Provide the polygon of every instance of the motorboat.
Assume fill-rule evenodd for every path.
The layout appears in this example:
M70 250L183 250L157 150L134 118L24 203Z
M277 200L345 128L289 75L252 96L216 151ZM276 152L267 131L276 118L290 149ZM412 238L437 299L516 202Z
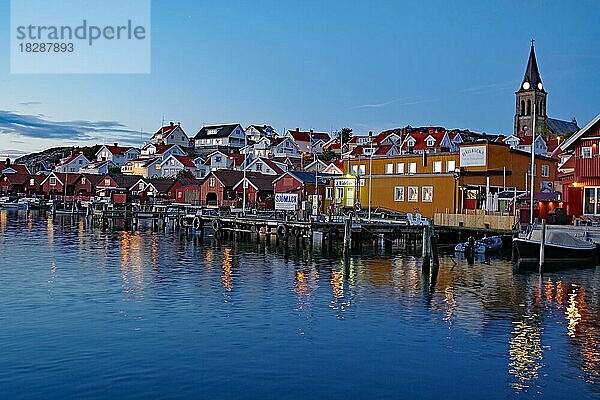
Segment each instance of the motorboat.
M24 202L12 201L11 202L9 198L0 198L0 209L13 210L28 210L29 206L28 203Z
M597 260L597 247L595 243L591 241L579 239L564 231L558 230L546 230L545 234L544 257L544 264L550 264L573 265L582 262L592 262ZM542 231L538 229L532 230L526 238L517 238L513 239L514 259L520 263L532 263L539 264Z
M502 249L503 245L502 237L498 236L493 236L489 237L485 237L476 241L471 238L468 242L458 243L455 247L455 252L464 253L471 251L478 254L484 254Z
M485 254L491 252L501 250L503 246L503 242L501 236L491 236L489 237L485 237L481 239L476 241L474 249L475 253L481 254Z

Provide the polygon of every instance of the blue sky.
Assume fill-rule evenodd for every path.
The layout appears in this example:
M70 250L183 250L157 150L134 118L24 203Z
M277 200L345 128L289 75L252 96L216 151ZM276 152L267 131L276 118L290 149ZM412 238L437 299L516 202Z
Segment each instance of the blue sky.
M0 154L38 150L52 145L137 140L141 129L146 140L160 125L162 119L180 121L188 134L193 135L203 124L229 122L272 124L278 130L298 128L332 131L348 126L360 133L401 126L435 125L494 133L512 133L515 93L522 79L532 37L536 38L536 53L544 85L549 94L548 115L569 120L575 115L581 127L600 111L600 36L597 25L600 3L596 1L409 2L389 1L209 1L157 0L152 2L152 74L136 75L10 75L9 29L0 30L0 93ZM0 0L0 19L9 24L9 1Z

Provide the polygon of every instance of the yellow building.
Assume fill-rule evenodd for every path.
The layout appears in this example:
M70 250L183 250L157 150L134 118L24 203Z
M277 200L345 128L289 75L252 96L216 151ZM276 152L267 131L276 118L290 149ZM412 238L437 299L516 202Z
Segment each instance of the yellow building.
M394 156L377 156L352 159L344 164L344 176L334 180L334 203L341 208L360 207L366 211L370 198L372 210L378 207L395 211L419 213L426 217L432 217L437 212L448 213L461 212L467 209L485 209L489 211L498 211L500 207L497 194L508 191L526 191L530 183L528 173L531 155L527 152L511 148L505 144L492 142L483 142L461 145L457 153L435 153L424 155L409 154ZM555 178L556 160L548 157L536 156L534 192L552 191Z

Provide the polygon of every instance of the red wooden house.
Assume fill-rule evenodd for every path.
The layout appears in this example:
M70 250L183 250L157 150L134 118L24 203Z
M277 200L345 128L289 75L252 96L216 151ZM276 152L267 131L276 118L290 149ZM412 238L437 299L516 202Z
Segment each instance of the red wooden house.
M201 191L201 187L202 181L196 179L182 178L178 178L170 189L169 197L173 199L174 202L179 203L183 203L195 205L199 205L202 200Z
M237 193L234 188L243 178L243 172L235 170L218 170L214 171L211 171L205 178L201 185L201 193L202 199L201 204L204 205L222 207L238 206L238 198Z
M45 196L53 198L59 198L63 196L75 196L75 184L80 175L77 173L62 173L52 172L41 182L41 190Z
M563 189L563 200L566 204L567 212L569 216L600 216L600 113L594 119L564 142L557 148L554 154L560 156L561 160L559 167L559 179Z
M274 180L274 193L283 193L298 194L299 202L308 201L315 195L315 184L317 180L317 193L320 199L319 212L325 212L332 200L332 176L323 174L316 175L315 172L295 171L289 171Z
M246 182L246 206L250 209L274 209L274 187L273 182L277 176L251 172L247 172L246 179L242 178L233 188L237 193L237 198L241 200L244 196L244 182Z

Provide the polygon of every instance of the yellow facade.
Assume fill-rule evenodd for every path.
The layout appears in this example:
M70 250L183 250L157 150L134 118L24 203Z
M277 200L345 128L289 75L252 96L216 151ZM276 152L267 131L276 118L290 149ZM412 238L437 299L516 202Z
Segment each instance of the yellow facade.
M354 159L344 165L344 177L335 180L334 201L338 207L348 208L359 204L363 210L367 209L370 197L372 209L381 208L404 212L419 213L426 217L432 217L436 212L447 213L460 212L466 208L479 208L476 202L468 197L485 190L496 193L506 190L515 190L524 191L526 187L526 176L529 166L531 155L525 152L511 149L507 145L492 143L478 143L471 145L462 145L459 153L435 153L426 155L411 154L389 157L378 157ZM535 181L536 192L540 191L542 180L545 184L555 181L555 159L536 156Z

